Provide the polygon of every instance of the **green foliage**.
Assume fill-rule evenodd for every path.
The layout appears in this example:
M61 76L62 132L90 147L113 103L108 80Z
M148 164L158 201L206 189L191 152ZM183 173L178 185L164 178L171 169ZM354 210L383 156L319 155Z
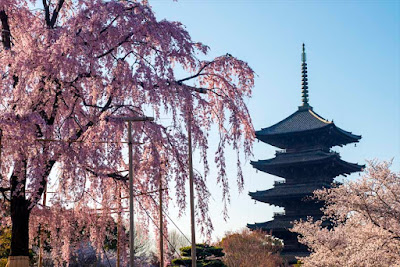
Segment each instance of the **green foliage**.
M201 267L226 267L223 263L219 258L224 256L224 254L221 247L210 246L206 244L196 244L196 266ZM180 248L181 254L184 257L182 258L172 260L173 266L191 266L191 246L187 246L189 247L184 247Z
M299 259L296 264L292 265L295 267L302 267L303 265L301 261Z
M1 258L0 261L0 267L5 267L7 263L7 258Z
M5 267L7 263L10 252L11 246L11 236L12 232L10 227L0 227L0 267ZM30 263L32 264L36 262L34 260L35 254L31 248L29 252Z
M206 244L196 244L196 258L200 260L205 259L210 256L221 257L225 255L222 251L223 249L219 247L210 246ZM181 255L185 257L191 257L191 246L186 247L180 248L181 252Z
M5 266L5 264L3 265L2 266L3 262L7 263L7 259L9 255L10 251L11 243L11 228L6 227L4 228L0 228L0 267Z
M118 236L117 226L112 226L108 225L106 228L106 231L110 233L112 235L106 235L104 243L104 248L106 251L111 250L116 251L117 249L117 234ZM123 230L125 234L125 229L123 229Z
M209 260L205 259L205 260L198 261L196 264L197 267L226 267L226 266L221 260L217 259ZM173 267L174 266L191 266L191 258L182 258L180 259L176 259L172 260Z

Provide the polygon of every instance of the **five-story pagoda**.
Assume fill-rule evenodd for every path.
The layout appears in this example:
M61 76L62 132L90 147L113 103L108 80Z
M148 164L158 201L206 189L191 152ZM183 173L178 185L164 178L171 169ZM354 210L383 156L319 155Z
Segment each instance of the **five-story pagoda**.
M286 209L284 213L275 213L273 220L262 223L248 224L249 229L260 229L270 232L276 237L284 240L284 247L282 254L291 263L296 262L294 256L306 256L308 252L307 247L298 243L297 235L289 231L293 221L301 219L306 220L308 216L312 216L315 220L321 219L322 214L321 210L323 203L310 200L307 196L311 196L314 190L331 187L335 177L339 175L345 176L354 172L361 171L364 166L347 162L341 159L339 154L330 150L334 146L341 146L359 141L362 137L343 130L335 125L332 121L328 121L319 116L308 103L308 85L306 55L303 43L302 64L302 105L293 114L274 125L256 132L256 138L268 144L283 149L276 152L276 156L272 159L253 161L252 166L259 170L286 179L282 182L276 182L272 189L262 191L250 192L249 194L254 200L282 207Z

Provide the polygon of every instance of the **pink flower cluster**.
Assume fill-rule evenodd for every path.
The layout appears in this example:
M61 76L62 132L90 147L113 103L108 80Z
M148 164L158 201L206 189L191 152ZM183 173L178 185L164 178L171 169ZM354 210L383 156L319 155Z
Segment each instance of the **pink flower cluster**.
M293 231L300 234L300 242L308 246L311 251L311 256L301 259L305 266L398 266L400 262L400 173L396 173L390 170L391 162L381 162L371 161L362 179L346 183L336 188L325 190L316 191L315 195L318 199L327 202L324 210L325 216L322 221L313 222L312 220L299 222L295 224ZM330 220L333 224L332 228L321 227L324 220Z

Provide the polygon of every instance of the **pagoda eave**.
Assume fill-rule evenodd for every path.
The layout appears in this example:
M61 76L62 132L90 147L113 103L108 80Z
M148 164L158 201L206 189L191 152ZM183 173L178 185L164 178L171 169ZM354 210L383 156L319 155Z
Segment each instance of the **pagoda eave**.
M267 232L272 231L276 232L279 231L287 231L287 229L289 229L294 225L289 221L282 221L273 220L269 221L262 223L247 224L247 227L251 230L255 230L260 229Z
M303 184L290 185L282 184L274 187L274 188L266 190L253 192L249 192L249 196L253 199L260 202L272 204L278 206L282 206L282 202L283 203L287 201L297 200L301 201L308 196L312 196L314 191L323 188L332 188L331 184L325 183Z
M265 133L265 129L256 132L255 134L257 139L263 142L282 149L289 149L296 146L293 142L303 136L307 136L310 140L315 139L315 140L322 136L325 138L325 143L327 147L337 146L341 146L346 145L352 143L358 143L362 136L354 134L337 127L333 122L322 127L308 130L277 133Z
M279 159L275 158L267 160L251 161L251 165L255 168L261 171L274 175L281 177L286 178L290 175L291 171L295 168L302 168L306 169L314 167L318 167L318 169L322 171L331 173L335 177L339 175L349 175L354 172L362 171L365 167L365 165L360 165L355 163L351 163L341 160L337 154L331 153L324 156L316 157L311 158L307 160L307 157L301 158L297 160L285 159Z

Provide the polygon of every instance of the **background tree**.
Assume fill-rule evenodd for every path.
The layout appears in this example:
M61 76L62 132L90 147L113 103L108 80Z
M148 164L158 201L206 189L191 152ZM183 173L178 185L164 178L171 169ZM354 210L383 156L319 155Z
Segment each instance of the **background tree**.
M177 255L182 247L186 247L191 245L190 238L189 240L182 234L175 230L172 230L168 232L168 243L167 258L171 261L174 257L179 256L179 254Z
M226 265L230 267L244 267L248 266L261 267L270 267L285 266L283 260L279 255L279 253L282 249L282 242L275 238L261 231L251 231L248 229L244 229L237 232L228 232L224 238L218 243L223 249L225 253L223 260Z
M219 247L207 245L208 244L196 244L196 265L200 267L206 266L211 267L225 267L225 265L221 259L224 255L222 251L223 249ZM182 258L178 258L173 260L172 261L173 266L191 266L192 262L191 257L191 246L187 246L189 247L184 247L180 248Z
M315 196L319 199L326 201L323 220L314 222L311 220L299 222L294 226L293 231L300 234L299 241L311 249L311 256L301 259L305 266L396 266L400 264L400 174L390 171L391 162L380 162L372 161L361 179L351 182L347 182L339 187L327 190L316 191ZM323 226L325 220L333 221L333 226L330 230Z
M210 50L207 46L192 40L189 34L179 22L157 21L147 1L113 0L44 0L32 9L36 1L5 0L0 2L0 20L2 32L0 56L0 127L2 134L0 189L10 203L11 218L0 218L4 222L12 225L11 256L28 255L29 233L31 241L40 221L47 224L51 233L50 242L55 257L61 261L68 261L74 235L72 221L88 230L88 239L98 251L102 249L108 218L93 215L94 211L85 207L101 208L100 214L108 214L121 208L117 203L117 187L127 196L127 165L122 156L126 138L125 123L117 117L154 115L155 123L135 123L132 130L135 143L143 143L134 147L135 193L157 190L161 171L166 178L165 187L175 186L177 207L183 212L186 205L185 183L188 178L186 122L190 119L194 145L198 150L204 168L203 175L196 174L194 179L197 193L197 221L204 233L210 234L212 223L208 213L209 192L204 182L209 173L207 136L213 124L218 129L220 141L215 153L215 160L219 171L216 179L222 186L224 203L230 200L224 152L226 146L231 145L238 153L238 186L242 189L243 181L240 165L239 150L250 156L254 132L244 99L250 96L254 77L252 69L245 63L228 54L209 61L197 58ZM135 210L148 210L153 216L157 216L156 203L148 196L143 196ZM54 191L47 208L39 204L46 187ZM164 126L159 119L166 114L171 119ZM179 69L188 76L176 77L175 67ZM162 171L159 163L168 161L168 166ZM142 213L138 221L149 223ZM166 192L164 195L166 206L170 197Z

